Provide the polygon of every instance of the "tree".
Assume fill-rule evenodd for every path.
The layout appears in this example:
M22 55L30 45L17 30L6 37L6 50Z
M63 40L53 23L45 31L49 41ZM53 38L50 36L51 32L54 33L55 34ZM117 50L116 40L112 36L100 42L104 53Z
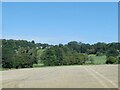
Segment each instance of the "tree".
M81 52L78 50L80 50L79 47L78 42L74 41L72 41L68 43L67 47L73 51Z
M107 56L106 64L113 64L117 63L117 58L113 57L114 56L109 56L108 58Z
M32 43L35 44L35 42L36 41L32 40Z
M109 49L106 53L107 58L108 57L110 56L117 57L119 55L119 51L115 49Z
M48 49L41 55L41 59L43 63L47 66L53 66L64 65L68 65L81 64L85 64L85 63L88 59L88 58L87 54L78 53L77 51L74 51L70 49L65 46L58 46L56 45Z
M86 44L81 42L73 41L67 43L69 44L62 45L64 44L55 45L51 45L44 43L45 44L39 43L35 43L35 41L19 40L8 39L10 40L3 39L0 39L1 42L2 40L2 55L0 54L1 55L0 58L2 58L2 67L5 68L21 68L32 67L34 63L35 64L38 63L38 57L40 58L43 63L47 66L51 66L66 65L73 65L77 64L79 65L86 64L86 61L91 61L92 64L94 60L88 59L88 54L96 54L97 56L101 55L105 55L107 56L107 60L106 63L119 63L120 61L120 57L119 59L120 53L120 43L107 43L109 44L99 42L95 44L89 45L91 44ZM43 52L39 55L37 53L37 52L40 48Z
M36 52L35 44L33 44L33 43L22 40L11 40L13 39L9 40L4 40L6 39L2 40L2 67L5 68L19 68L32 67L33 64L37 62L36 55L37 55Z
M101 53L105 53L105 52L107 49L107 45L108 44L99 42L93 45L93 46L95 50L95 53L100 52Z
M55 66L56 64L54 63L56 63L55 59L56 61L56 58L54 50L50 49L48 49L41 55L41 59L45 66Z
M91 56L88 58L91 64L94 64L94 60Z

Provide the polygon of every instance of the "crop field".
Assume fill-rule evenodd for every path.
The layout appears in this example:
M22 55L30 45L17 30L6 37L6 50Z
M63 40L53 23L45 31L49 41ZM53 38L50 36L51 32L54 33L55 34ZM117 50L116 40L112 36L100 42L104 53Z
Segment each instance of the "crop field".
M75 65L71 66L64 66L46 67L40 68L22 69L14 70L2 71L2 76L3 74L2 81L2 87L5 88L118 88L118 65Z

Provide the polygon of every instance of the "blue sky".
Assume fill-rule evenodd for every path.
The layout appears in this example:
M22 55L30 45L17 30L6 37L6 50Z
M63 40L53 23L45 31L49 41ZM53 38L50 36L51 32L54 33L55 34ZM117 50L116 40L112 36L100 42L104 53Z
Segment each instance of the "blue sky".
M57 44L62 43L64 44L70 41L78 41L86 43L90 43L90 44L98 42L107 42L105 43L112 42L117 42L118 40L118 9L117 2L113 2L109 3L105 2L103 3L97 2L99 3L92 2L86 3L88 2L83 3L83 2L76 3L70 2L72 3L52 3L54 2L48 3L32 3L34 2L28 3L23 2L21 3L14 3L10 2L12 3L3 3L2 6L2 22L3 26L2 37L8 39L17 39L34 40L37 42L53 44Z

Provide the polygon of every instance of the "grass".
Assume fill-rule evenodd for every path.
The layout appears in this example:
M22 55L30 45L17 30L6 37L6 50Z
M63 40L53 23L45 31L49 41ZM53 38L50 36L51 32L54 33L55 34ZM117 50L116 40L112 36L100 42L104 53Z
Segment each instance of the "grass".
M37 52L38 55L40 55L44 52L42 51L45 51L45 49L39 49Z
M0 67L0 71L3 71L2 67L1 69Z
M34 63L33 68L38 67L44 67L44 64L40 63L39 64L35 64Z
M101 56L97 56L93 54L91 54L90 56L89 54L89 58L91 55L91 59L92 58L95 65L101 64L105 64L106 60L106 56L105 55Z
M45 52L45 49L40 49L37 51L37 55L38 63L39 64L41 64L41 60L40 57L44 50ZM35 66L37 66L36 64ZM37 65L39 66L41 65Z
M0 67L0 71L12 70L16 69L14 68L10 68L12 69L6 68L4 68Z

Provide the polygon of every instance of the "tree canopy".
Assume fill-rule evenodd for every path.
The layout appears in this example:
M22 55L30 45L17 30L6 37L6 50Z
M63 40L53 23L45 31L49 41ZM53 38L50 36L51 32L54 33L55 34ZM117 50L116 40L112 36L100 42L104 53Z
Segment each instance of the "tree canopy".
M17 40L9 39L11 40L2 39L0 40L2 43L2 67L5 68L26 68L33 67L33 63L34 64L38 63L38 56L37 51L41 49L45 50L40 54L40 56L41 62L44 63L45 66L51 66L68 65L81 65L86 64L86 63L89 59L92 63L93 60L87 56L90 54L94 54L98 56L105 55L107 56L107 59L106 64L110 64L119 63L118 61L120 57L119 58L120 52L120 43L116 42L117 43L105 43L99 42L95 44L86 44L81 42L73 41L66 43L68 44L62 45L64 44L55 45L51 45L44 43L35 43L35 41Z

